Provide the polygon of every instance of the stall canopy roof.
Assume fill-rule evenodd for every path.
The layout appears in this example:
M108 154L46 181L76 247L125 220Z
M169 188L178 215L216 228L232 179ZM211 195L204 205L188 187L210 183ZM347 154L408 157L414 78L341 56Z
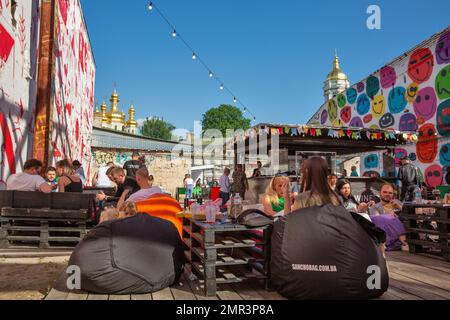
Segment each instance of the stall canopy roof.
M296 151L306 151L335 152L339 155L351 154L385 149L394 147L417 141L417 135L406 133L371 129L355 128L337 128L321 126L281 124L272 124L262 123L246 131L244 135L237 135L235 138L235 143L244 139L248 142L251 138L264 133L269 134L268 143L269 148L271 148L271 138L274 134L279 137L279 143L280 149L288 149L290 154L295 154Z

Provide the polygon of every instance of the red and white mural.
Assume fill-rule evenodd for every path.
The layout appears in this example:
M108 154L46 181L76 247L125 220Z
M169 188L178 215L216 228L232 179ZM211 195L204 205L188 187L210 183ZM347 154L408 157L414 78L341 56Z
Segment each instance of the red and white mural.
M32 145L35 108L36 104L37 82L37 63L39 35L39 14L40 0L0 0L0 136L0 191L6 187L5 182L9 175L21 170L24 163L32 152Z
M87 30L79 0L56 0L56 9L55 68L54 72L53 121L52 141L50 147L50 154L53 163L63 159L78 160L83 164L88 181L90 181L91 163L90 137L92 132L94 105L94 99L95 65Z

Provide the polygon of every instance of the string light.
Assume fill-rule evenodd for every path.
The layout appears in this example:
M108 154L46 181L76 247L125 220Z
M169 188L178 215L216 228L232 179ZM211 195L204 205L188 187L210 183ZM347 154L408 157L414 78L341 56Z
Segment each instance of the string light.
M175 27L166 17L156 5L150 0L148 7L149 11L154 11L158 13L161 17L169 26L173 30L172 35L175 39L176 38L180 39L189 51L192 52L192 60L198 60L208 72L209 78L214 78L220 85L220 91L226 90L233 98L234 103L239 103L242 109L244 114L248 113L250 118L253 118L253 121L256 122L256 116L243 104L241 100L237 99L236 95L227 87L223 83L218 76L216 76L205 62L205 61L198 56L195 51L184 38L181 34L177 32Z

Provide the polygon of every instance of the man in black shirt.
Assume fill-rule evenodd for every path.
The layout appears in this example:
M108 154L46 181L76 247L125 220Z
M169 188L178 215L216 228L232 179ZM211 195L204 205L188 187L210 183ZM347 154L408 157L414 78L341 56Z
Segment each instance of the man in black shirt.
M141 155L137 152L133 152L132 156L132 160L128 161L124 164L123 168L126 172L126 176L129 177L134 178L136 177L136 173L137 171L146 166L139 160Z
M417 167L411 163L411 159L407 158L402 159L403 166L399 170L398 178L402 183L402 187L401 196L400 200L404 202L405 201L409 202L413 201L414 195L414 191L417 186L420 186L420 176Z

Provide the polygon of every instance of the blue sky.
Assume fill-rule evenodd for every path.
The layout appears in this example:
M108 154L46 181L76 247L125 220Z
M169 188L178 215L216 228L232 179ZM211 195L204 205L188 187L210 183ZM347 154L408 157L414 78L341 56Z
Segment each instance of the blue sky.
M257 117L257 122L286 123L305 123L323 103L323 83L332 66L334 50L338 50L342 68L354 84L388 62L449 25L450 0L413 1L409 0L372 1L350 0L343 1L255 0L166 0L154 1L182 35L220 78ZM96 86L96 99L99 104L110 96L115 82L121 98L121 105L126 111L133 100L137 111L137 118L159 116L181 128L192 130L194 121L201 120L203 112L222 103L233 104L233 97L220 90L216 82L211 79L198 61L193 61L190 53L179 39L172 38L172 31L156 12L149 12L147 0L120 1L116 0L81 0L89 31L97 67ZM370 4L380 5L382 13L382 29L374 31L366 28L367 9Z

